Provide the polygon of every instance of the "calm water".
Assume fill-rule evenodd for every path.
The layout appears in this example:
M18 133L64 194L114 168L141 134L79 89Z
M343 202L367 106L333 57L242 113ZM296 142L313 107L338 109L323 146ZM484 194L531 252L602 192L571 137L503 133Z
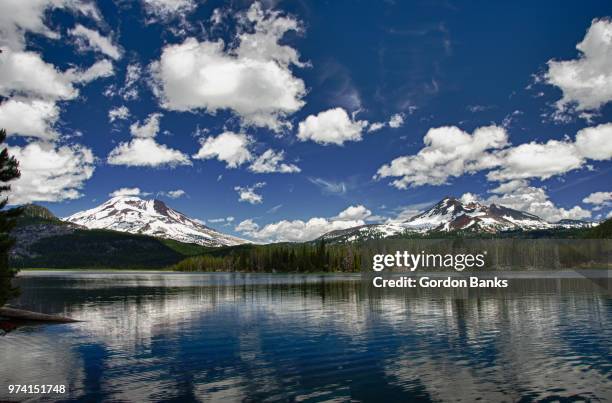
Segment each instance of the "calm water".
M152 401L349 401L553 401L612 400L612 307L609 279L563 278L511 279L509 290L374 290L359 277L341 276L139 273L23 273L19 280L23 293L16 305L45 312L65 314L86 321L74 324L23 326L0 338L0 400L17 398L7 394L6 384L66 384L69 390L63 400Z

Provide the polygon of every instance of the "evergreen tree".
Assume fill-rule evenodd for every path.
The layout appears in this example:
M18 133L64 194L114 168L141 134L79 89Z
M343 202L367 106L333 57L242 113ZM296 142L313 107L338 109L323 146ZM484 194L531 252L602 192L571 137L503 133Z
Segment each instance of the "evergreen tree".
M15 225L15 219L23 211L20 208L16 209L5 210L9 198L5 197L0 200L0 307L4 305L8 300L17 295L18 290L12 286L11 282L17 271L9 268L9 252L15 241L9 234ZM9 155L7 146L0 153L0 196L10 190L9 182L20 177L19 164L14 157ZM6 137L6 130L0 130L0 144L4 144Z

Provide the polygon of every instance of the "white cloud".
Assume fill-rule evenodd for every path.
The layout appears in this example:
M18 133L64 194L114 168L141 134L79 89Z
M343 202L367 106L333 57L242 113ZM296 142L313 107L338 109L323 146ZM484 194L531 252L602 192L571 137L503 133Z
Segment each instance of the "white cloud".
M80 69L71 69L65 72L66 76L70 78L73 82L82 83L87 83L96 79L101 78L109 77L113 75L114 71L112 63L109 60L106 59L98 61L88 68L84 70Z
M385 127L386 125L386 123L382 122L373 122L375 123L371 123L368 128L368 132L374 132L379 130Z
M172 149L165 145L159 144L152 138L135 138L128 142L123 142L111 151L106 161L112 165L139 166L157 167L166 165L172 167L180 165L191 165L189 157L178 150Z
M474 203L478 201L478 196L472 193L468 192L462 195L459 200L463 203L466 204Z
M228 131L221 134L216 137L212 136L201 139L201 146L199 151L192 157L196 159L208 159L215 158L226 163L228 168L235 168L249 161L253 158L249 150L249 146L252 141L249 136L239 133L230 132Z
M151 70L156 83L156 91L164 108L179 111L189 111L202 109L210 113L226 109L231 110L240 117L243 124L269 128L278 132L291 125L284 118L304 106L303 98L306 92L304 82L291 73L290 65L302 66L297 53L292 47L277 44L287 31L299 29L297 21L273 11L263 11L256 1L244 16L243 21L248 27L235 39L238 46L227 49L223 40L199 42L196 38L188 38L183 43L164 47L159 61L152 63Z
M365 122L368 126L368 132L374 132L379 130L387 126L394 129L403 126L405 119L405 113L396 113L390 117L389 122L377 122L371 123Z
M348 221L365 220L372 215L372 212L363 205L358 205L356 206L350 206L338 214L335 218L337 220L344 221Z
M263 196L257 193L256 194L256 190L261 188L267 184L264 182L258 182L251 186L246 187L242 187L238 186L234 187L234 190L238 192L239 196L239 202L247 202L251 204L261 204L263 201Z
M187 155L178 150L169 148L168 146L160 144L155 141L155 137L159 131L159 120L162 115L158 113L151 113L142 125L138 122L133 123L130 127L130 132L134 138L128 142L122 142L109 153L107 160L110 165L142 166L157 167L167 165L165 166L175 167L179 165L192 165L191 161Z
M186 193L185 191L181 189L176 189L178 190L173 190L159 193L164 196L172 199L176 199L182 197L186 195Z
M119 90L119 95L121 95L123 99L127 101L134 100L138 99L139 95L138 87L138 83L141 77L142 73L142 67L137 63L130 63L126 68L126 73L124 82L124 86Z
M245 233L247 234L252 233L258 230L260 226L251 219L247 219L242 221L236 226L234 230L241 233Z
M557 101L556 106L559 112L563 114L574 109L578 111L595 111L612 100L612 69L610 69L610 60L612 60L612 20L607 19L594 19L583 40L576 47L580 54L577 59L562 61L549 60L548 69L543 78L547 83L559 87L563 93L563 97Z
M525 180L513 180L508 182L502 183L495 188L489 191L491 193L502 194L506 193L510 193L520 188L528 186L528 182Z
M193 0L143 0L143 5L148 13L165 20L175 17L181 17L193 11L196 7L196 2Z
M134 137L141 138L154 138L158 134L160 127L159 121L163 114L157 113L151 113L142 125L139 120L131 125L130 126L130 132Z
M549 198L544 188L539 188L531 186L522 186L513 190L509 193L504 194L493 195L484 201L488 204L495 203L503 206L530 213L538 216L550 222L556 222L563 219L582 219L591 217L591 212L579 206L575 206L569 209L556 206Z
M90 149L79 145L67 146L56 146L52 144L41 142L32 142L23 147L9 147L9 151L20 163L21 177L10 184L12 188L9 197L10 204L20 204L39 201L46 201L53 202L82 197L80 191L85 181L91 177L94 171L94 157Z
M53 127L58 120L60 112L58 106L53 102L43 100L14 98L6 101L0 104L0 128L6 129L9 135L13 134L30 137L34 137L46 140L53 140L57 138L58 134Z
M612 158L612 122L593 127L585 128L577 133L575 142L568 138L561 140L551 139L544 143L531 142L508 148L508 138L505 127L491 126L476 129L472 136L454 126L430 129L424 138L425 146L415 155L399 157L379 169L375 178L400 177L391 183L401 189L426 185L440 185L448 183L448 179L488 169L487 179L491 181L511 182L515 185L525 185L520 180L531 178L538 178L543 180L584 167L589 159L596 160L608 160Z
M424 137L425 147L415 155L399 157L379 169L375 178L400 177L391 183L399 189L404 189L410 186L414 187L427 184L434 185L446 184L449 178L469 174L498 165L499 161L492 151L500 149L508 144L508 136L504 128L496 126L489 126L476 129L472 135L454 126L447 126L430 129Z
M130 117L130 112L128 108L124 105L122 105L109 110L108 115L109 120L112 124L115 120L125 120Z
M7 97L18 95L44 98L45 99L70 99L74 98L78 95L78 91L73 87L73 79L67 74L63 73L58 70L51 64L44 62L39 54L34 52L17 52L3 49L2 57L0 57L0 95Z
M84 50L92 50L100 52L110 57L115 60L118 60L121 56L121 50L115 45L112 42L109 38L103 36L97 31L89 29L80 24L77 24L74 29L70 30L69 34L77 38L77 45Z
M60 37L59 33L55 32L45 24L46 13L51 9L60 8L65 8L98 19L99 15L95 5L91 3L87 3L77 0L29 0L25 1L15 0L5 0L0 3L0 44L3 48L8 47L14 50L21 50L25 48L25 36L26 32L30 32L40 34L52 39L57 39Z
M138 187L130 188L125 187L116 190L108 194L111 197L136 196L145 196L151 194L149 193L143 193Z
M524 144L505 150L498 155L501 159L501 169L490 172L487 176L489 180L506 181L515 179L534 178L546 179L556 175L568 172L572 170L580 168L583 164L584 160L582 156L578 154L574 144L570 141L564 141L550 140L544 144L532 142Z
M256 173L292 173L301 172L300 168L293 164L284 163L284 151L279 151L277 152L272 149L268 149L262 154L250 165L249 170Z
M368 209L363 206L351 206L333 218L314 217L306 221L300 220L294 220L292 221L284 220L274 223L267 224L262 228L251 219L242 221L235 229L237 231L260 241L271 242L301 242L313 240L331 231L345 229L365 224L364 218L367 218L371 213Z
M341 181L337 182L329 180L326 180L322 178L316 178L308 177L307 179L312 183L319 187L323 193L332 194L344 194L347 192L348 188L346 183Z
M607 160L612 158L612 123L606 123L594 127L590 127L582 129L577 133L575 143L579 154L586 158L596 160Z
M230 225L235 219L236 218L232 216L228 216L228 217L215 218L206 220L210 223L225 223L226 225Z
M501 169L490 172L487 176L489 180L504 181L516 179L535 178L545 179L584 167L588 159L599 160L607 160L612 158L612 122L592 127L585 128L577 132L575 142L568 139L563 141L551 140L545 143L537 143L533 142L519 145L502 151L498 153Z
M360 141L362 138L362 131L368 125L368 121L359 121L353 120L343 108L338 107L321 112L316 115L310 115L304 121L300 122L297 136L299 140L304 141L311 140L320 144L325 145L333 144L340 145L347 141Z
M582 200L581 202L595 205L596 206L592 209L596 211L603 209L601 208L607 207L612 205L612 192L594 192L589 195Z
M393 128L397 128L401 127L404 123L404 118L405 118L404 114L400 113L399 113L392 115L388 123L389 127Z

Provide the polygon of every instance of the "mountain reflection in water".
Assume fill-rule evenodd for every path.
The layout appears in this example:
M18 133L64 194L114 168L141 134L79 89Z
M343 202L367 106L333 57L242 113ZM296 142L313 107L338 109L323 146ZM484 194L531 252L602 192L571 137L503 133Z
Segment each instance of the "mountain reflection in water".
M0 400L16 399L5 387L9 384L66 384L69 391L62 400L195 401L281 400L438 401L529 401L564 398L606 400L612 396L612 308L609 276L594 280L578 276L571 278L511 279L509 289L376 289L358 276L135 273L25 272L17 279L23 293L14 305L33 310L61 314L84 320L75 324L23 326L0 338Z

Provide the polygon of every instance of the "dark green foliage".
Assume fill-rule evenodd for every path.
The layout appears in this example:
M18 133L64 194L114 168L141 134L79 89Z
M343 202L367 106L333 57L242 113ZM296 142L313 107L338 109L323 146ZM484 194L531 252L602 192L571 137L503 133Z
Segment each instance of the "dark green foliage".
M361 268L361 258L358 248L353 245L337 245L329 246L322 240L315 243L305 243L299 244L283 243L264 245L255 245L249 244L212 250L203 255L188 258L175 265L174 269L182 271L223 271L258 272L359 272Z
M16 272L9 265L9 252L14 243L14 239L10 237L10 232L14 227L16 218L21 214L22 210L18 209L4 210L8 202L8 197L3 197L0 201L0 307L4 305L8 300L17 295L18 290L12 286L11 282ZM19 164L15 158L9 155L7 146L0 153L0 196L10 190L9 182L20 177ZM0 130L0 144L4 143L6 139L6 130Z
M593 228L588 229L585 233L583 237L591 239L612 239L612 218L610 218Z
M69 225L62 221L54 215L51 211L44 207L33 204L28 204L21 207L20 208L22 212L20 216L16 220L16 227L22 227L30 225L39 224Z
M83 229L67 234L42 238L31 246L30 251L34 256L12 260L12 265L24 268L105 268L132 269L159 269L175 264L186 257L205 252L207 248L197 245L180 243L176 241L160 239L153 237L106 230L87 230Z

